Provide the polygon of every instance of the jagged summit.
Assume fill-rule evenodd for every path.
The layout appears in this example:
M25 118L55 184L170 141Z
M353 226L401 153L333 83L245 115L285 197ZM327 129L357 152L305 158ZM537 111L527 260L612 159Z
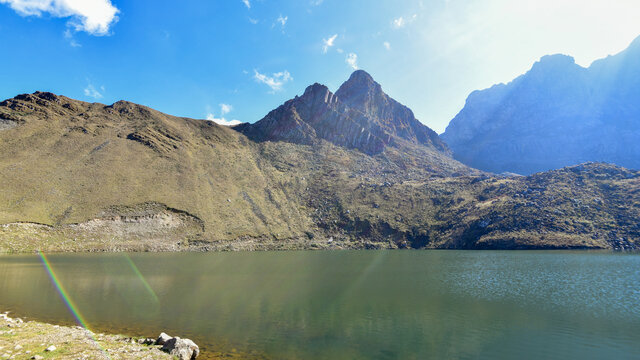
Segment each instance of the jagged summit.
M395 146L402 142L422 146L447 154L449 153L447 146L441 141L435 132L418 121L410 109L389 97L371 75L362 70L356 70L334 95L326 86L317 83L308 87L302 96L297 96L269 114L257 123L237 127L235 128L255 140L262 141L285 141L308 144L323 139L345 147L358 149L369 154L381 153L387 146Z
M363 70L357 70L352 73L347 81L342 84L341 88L346 87L376 87L381 89L381 87L373 78L370 74Z

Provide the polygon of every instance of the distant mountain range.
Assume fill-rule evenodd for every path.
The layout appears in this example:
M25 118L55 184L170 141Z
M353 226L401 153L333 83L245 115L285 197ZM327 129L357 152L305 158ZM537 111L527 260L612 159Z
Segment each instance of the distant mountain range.
M640 37L623 52L594 62L588 69L575 64L573 57L562 55L545 56L526 73L507 84L496 85L488 89L474 92L469 96L463 109L451 122L441 137L453 150L455 158L472 167L496 173L509 172L526 174L569 166L588 161L602 161L640 170Z
M175 117L123 100L110 105L88 103L45 92L19 95L0 104L0 252L63 251L114 251L413 248L496 249L567 248L639 248L640 237L640 172L602 163L591 163L524 177L496 176L468 167L452 158L450 150L433 131L416 120L411 110L389 97L368 73L357 71L334 93L321 84L310 85L302 95L288 101L257 122L229 128L210 121Z

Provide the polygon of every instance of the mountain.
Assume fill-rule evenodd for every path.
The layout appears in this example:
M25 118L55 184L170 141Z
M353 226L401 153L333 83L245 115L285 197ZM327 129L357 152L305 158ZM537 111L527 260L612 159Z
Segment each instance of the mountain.
M640 244L640 172L594 162L526 177L493 176L471 169L452 159L425 135L432 134L414 123L412 115L373 87L362 92L355 85L340 89L345 103L320 85L313 85L301 96L286 103L252 126L226 127L207 121L172 116L123 100L110 105L88 103L45 92L25 94L0 102L0 248L0 252L63 251L118 251L407 248L505 249L532 248L637 248ZM385 144L380 152L366 146L371 143L347 131L356 123ZM342 137L331 130L344 125Z
M297 97L287 102L254 124L245 124L237 128L255 141L274 141L283 140L295 143L310 144L321 139L331 142L337 145L360 150L368 154L373 155L383 152L387 147L409 147L417 145L449 156L451 152L435 132L417 120L412 111L385 94L380 86L369 74L362 70L357 70L334 94L324 85L316 84L309 86L301 97Z
M483 170L497 173L508 172L526 174L569 166L588 161L601 161L636 169L640 168L640 76L640 36L623 52L594 62L588 69L575 64L573 57L562 55L544 56L527 73L506 84L502 84L470 94L463 109L451 122L441 137L453 150L455 158L468 165Z

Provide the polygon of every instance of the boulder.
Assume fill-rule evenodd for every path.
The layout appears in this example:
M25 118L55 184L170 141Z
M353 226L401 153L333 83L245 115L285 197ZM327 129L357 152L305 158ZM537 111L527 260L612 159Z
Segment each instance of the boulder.
M196 359L199 354L199 347L192 341L188 339L182 339L178 337L174 337L166 341L163 346L162 350L176 357L180 360L192 360Z
M155 342L156 345L164 345L167 341L171 339L172 337L167 334L163 332L159 335L159 336L157 340Z

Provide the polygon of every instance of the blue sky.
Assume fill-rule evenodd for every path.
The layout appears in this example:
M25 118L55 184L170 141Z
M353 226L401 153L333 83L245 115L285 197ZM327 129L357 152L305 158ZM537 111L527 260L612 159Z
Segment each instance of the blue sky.
M356 67L369 71L391 96L413 109L419 119L440 133L460 109L471 91L508 81L529 69L535 60L546 54L563 53L575 56L578 63L587 66L594 60L623 50L640 32L640 4L635 0L543 0L535 1L489 0L300 0L285 1L265 0L152 1L93 0L0 0L0 40L5 50L0 58L0 98L9 98L21 93L43 90L87 101L109 104L121 99L143 104L173 115L254 122L288 99L302 93L308 85L318 81L335 90Z

